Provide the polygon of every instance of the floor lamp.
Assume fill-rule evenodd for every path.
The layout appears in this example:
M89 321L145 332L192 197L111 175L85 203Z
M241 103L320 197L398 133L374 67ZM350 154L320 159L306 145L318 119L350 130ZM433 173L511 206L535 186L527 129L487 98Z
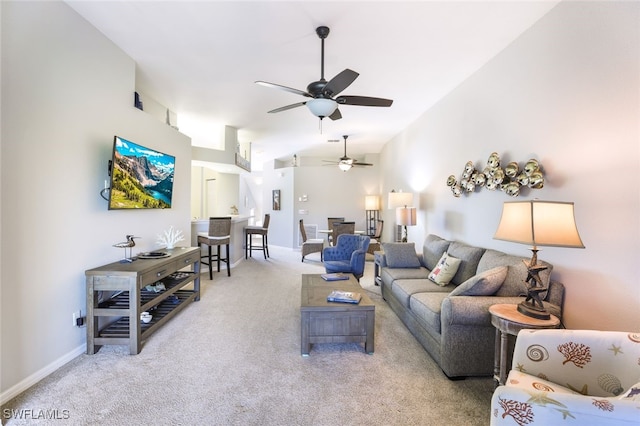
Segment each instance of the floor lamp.
M548 268L537 261L538 246L546 246L576 248L584 248L576 226L574 214L574 204L570 202L559 202L531 200L533 201L504 202L502 214L494 239L526 244L531 246L532 256L531 260L525 263L528 272L526 282L528 287L526 299L518 305L518 311L523 314L537 319L550 319L550 314L543 306L541 294L547 290L538 274Z
M375 234L376 228L376 222L379 218L380 202L380 197L377 195L367 195L365 198L366 222L367 224L367 235L372 236Z

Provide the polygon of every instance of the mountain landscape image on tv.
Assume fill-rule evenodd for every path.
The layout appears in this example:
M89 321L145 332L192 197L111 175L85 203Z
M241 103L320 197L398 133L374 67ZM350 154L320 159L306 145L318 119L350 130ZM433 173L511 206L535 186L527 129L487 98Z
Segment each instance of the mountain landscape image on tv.
M175 162L175 157L137 144L115 135L111 168L111 185L109 193L109 209L163 209L171 207Z

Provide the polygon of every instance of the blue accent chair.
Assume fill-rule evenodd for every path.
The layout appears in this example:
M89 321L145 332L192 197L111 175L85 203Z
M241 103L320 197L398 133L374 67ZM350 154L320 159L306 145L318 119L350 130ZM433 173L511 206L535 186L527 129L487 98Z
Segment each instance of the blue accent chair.
M370 241L370 237L365 235L345 234L341 234L338 238L335 246L324 248L323 253L325 269L327 273L352 273L359 282L364 272L366 254Z

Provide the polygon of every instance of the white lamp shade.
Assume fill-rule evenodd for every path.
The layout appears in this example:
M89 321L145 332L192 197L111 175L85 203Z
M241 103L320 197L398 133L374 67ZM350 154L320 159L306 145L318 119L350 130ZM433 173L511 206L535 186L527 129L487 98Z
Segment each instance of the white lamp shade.
M351 169L352 165L352 163L346 160L341 160L338 164L339 169L345 172Z
M365 210L380 210L380 197L377 195L367 195L365 198Z
M408 226L413 226L417 224L416 215L416 207L397 207L396 210L396 221L397 225Z
M388 196L388 209L395 209L399 207L404 207L413 205L413 193L397 192L390 192Z
M318 117L329 117L334 113L338 106L337 102L333 100L324 98L316 98L310 100L306 102L306 105L313 114Z
M574 211L574 204L570 202L560 202L531 200L519 202L504 202L501 219L494 237L495 239L537 246L548 246L563 247L584 248L575 222Z

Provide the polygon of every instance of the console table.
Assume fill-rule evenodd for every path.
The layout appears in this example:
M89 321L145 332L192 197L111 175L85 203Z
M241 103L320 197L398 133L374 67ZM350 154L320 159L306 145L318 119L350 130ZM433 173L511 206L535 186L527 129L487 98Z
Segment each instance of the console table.
M129 345L130 354L138 354L145 339L190 303L200 299L200 249L196 247L179 247L159 251L168 254L167 258L139 259L129 263L116 262L86 271L87 301L87 354L94 354L103 345ZM154 318L148 323L141 322L140 314L145 311L150 311ZM144 288L159 282L165 286L165 290L157 292ZM100 295L110 294L102 300Z

